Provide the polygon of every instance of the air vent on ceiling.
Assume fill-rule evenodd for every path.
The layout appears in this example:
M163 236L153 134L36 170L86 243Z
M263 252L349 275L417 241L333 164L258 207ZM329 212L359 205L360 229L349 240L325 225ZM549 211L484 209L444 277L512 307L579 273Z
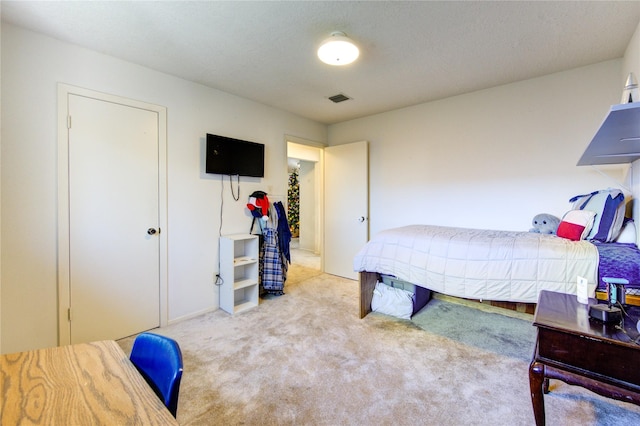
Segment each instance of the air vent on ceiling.
M336 94L338 95L331 96L327 99L329 99L335 103L339 103L345 101L350 100L351 98L343 94Z

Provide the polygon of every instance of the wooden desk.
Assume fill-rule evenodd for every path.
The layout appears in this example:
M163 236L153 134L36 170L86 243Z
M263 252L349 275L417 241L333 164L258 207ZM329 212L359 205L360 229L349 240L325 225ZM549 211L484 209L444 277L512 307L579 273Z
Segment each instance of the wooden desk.
M576 296L547 291L541 291L533 323L539 330L534 354L529 369L530 389L536 424L540 426L545 424L545 416L543 394L549 392L549 379L559 379L570 385L578 385L604 396L640 405L640 346L632 342L639 336L635 326L640 314L640 308L630 306L627 310L629 316L624 318L624 332L612 325L607 325L589 318L588 314L589 306L578 303ZM596 304L596 299L590 299L589 304Z
M0 356L0 383L2 398L0 402L0 425L88 425L111 424L178 425L175 419L145 381L115 341L101 341L9 354Z

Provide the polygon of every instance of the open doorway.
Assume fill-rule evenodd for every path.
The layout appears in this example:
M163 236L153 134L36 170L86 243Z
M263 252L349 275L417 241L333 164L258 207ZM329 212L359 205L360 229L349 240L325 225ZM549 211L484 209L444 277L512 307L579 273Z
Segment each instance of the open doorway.
M289 180L287 214L292 233L291 249L292 253L292 263L318 270L323 270L321 253L322 243L322 160L323 154L322 145L309 141L302 141L298 138L287 138L288 174Z

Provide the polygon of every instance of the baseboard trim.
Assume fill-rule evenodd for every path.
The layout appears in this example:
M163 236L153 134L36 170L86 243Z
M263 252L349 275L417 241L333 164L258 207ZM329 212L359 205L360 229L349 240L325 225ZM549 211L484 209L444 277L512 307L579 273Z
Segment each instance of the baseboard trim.
M168 325L176 324L177 323L197 317L207 313L213 312L219 310L219 308L217 307L212 307L183 316L172 319L168 321Z

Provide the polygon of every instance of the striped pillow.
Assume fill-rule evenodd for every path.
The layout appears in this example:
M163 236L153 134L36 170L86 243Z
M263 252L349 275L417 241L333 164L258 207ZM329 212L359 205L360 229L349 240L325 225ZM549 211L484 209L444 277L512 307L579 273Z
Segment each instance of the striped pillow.
M596 213L593 226L586 239L591 240L596 240L602 242L612 242L618 235L622 226L625 213L625 197L621 190L611 188L609 189L596 191L589 194L575 196L569 201L573 203L572 208L578 210L588 210Z

